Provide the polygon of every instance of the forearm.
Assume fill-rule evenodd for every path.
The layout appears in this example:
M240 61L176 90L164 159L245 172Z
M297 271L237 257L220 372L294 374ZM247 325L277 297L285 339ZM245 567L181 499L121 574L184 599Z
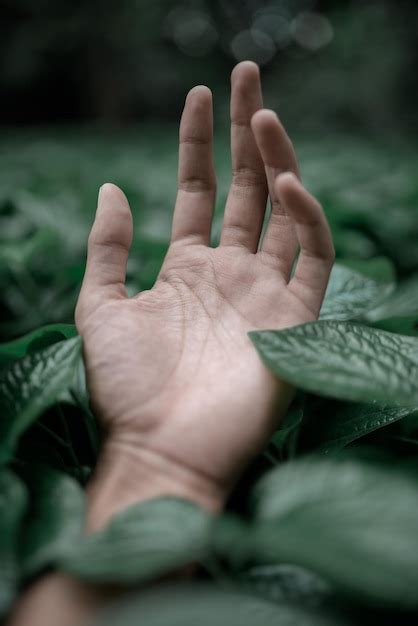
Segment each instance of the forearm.
M104 447L98 465L87 490L87 503L86 532L93 532L106 525L112 516L132 504L165 495L173 495L190 500L212 511L217 511L222 508L224 497L220 491L202 478L196 477L190 472L157 454L138 450L128 444L114 443L110 440ZM82 626L89 623L93 614L123 590L104 586L95 585L74 579L64 573L59 572L49 574L29 588L14 612L8 626L57 626Z
M93 614L110 598L109 591L102 587L92 585L76 580L65 574L60 572L49 574L30 587L19 602L6 626L58 626L82 626L89 623Z

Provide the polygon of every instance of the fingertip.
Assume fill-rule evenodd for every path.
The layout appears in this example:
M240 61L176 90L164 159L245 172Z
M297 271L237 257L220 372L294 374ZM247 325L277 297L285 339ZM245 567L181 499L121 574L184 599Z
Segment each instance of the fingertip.
M186 98L186 102L189 106L191 104L204 105L211 104L213 97L211 89L205 85L196 85L189 91Z
M213 135L213 116L212 93L210 89L204 85L197 85L188 92L180 124L180 144L185 143L207 143L212 141Z
M276 124L279 120L277 115L274 111L269 109L263 108L254 113L251 120L251 124L254 129L262 130L269 127L272 123Z
M271 109L259 109L259 110L255 112L252 118L254 122L258 124L270 122L274 120L275 122L279 119L276 112Z
M90 237L91 242L115 242L129 248L132 240L133 222L131 210L127 199L124 193L119 187L112 183L105 183L99 189L97 209L95 218Z
M205 93L209 95L212 95L212 91L211 90L207 85L203 84L197 84L199 85L195 85L191 90L190 88L189 94L192 93Z
M258 110L263 106L263 99L261 86L260 73L257 64L251 61L244 61L235 66L231 74L231 101L230 106L232 123L241 126L249 126L253 113Z
M129 204L125 194L118 186L110 182L106 182L99 188L98 199L98 208L111 205L114 209L126 209L130 212Z
M93 292L102 299L113 295L118 297L127 295L123 287L125 280L127 259L133 236L133 223L132 216L127 198L121 189L112 183L105 183L99 189L97 209L94 221L88 239L87 265L82 290L84 294L82 299L83 305L78 306L77 320L78 325L82 319L85 306L90 307L95 298L91 299Z
M245 60L237 64L233 69L231 73L231 82L234 82L242 78L251 79L251 78L259 80L260 76L260 70L258 65L254 62L249 60Z
M242 71L250 71L258 74L260 70L259 71L259 67L257 63L251 60L244 60L236 64L232 71L232 74Z

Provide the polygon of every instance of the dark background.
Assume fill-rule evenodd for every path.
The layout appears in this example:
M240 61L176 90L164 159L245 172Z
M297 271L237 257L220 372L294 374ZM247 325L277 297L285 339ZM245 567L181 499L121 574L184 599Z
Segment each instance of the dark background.
M223 112L229 73L235 62L249 57L262 65L267 105L279 109L290 125L302 130L322 127L380 133L409 132L417 127L418 3L413 1L374 0L117 0L1 0L0 63L0 103L1 123L14 125L76 122L101 123L111 127L125 125L151 117L176 121L187 89L197 83L209 84L215 92L218 112Z

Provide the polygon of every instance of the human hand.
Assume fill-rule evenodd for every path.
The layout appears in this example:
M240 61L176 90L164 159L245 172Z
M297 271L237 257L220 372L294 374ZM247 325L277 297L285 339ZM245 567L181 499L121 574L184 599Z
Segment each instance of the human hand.
M232 75L231 117L233 178L225 209L224 222L219 247L209 247L216 182L212 158L212 97L207 87L195 87L187 96L180 128L179 182L170 246L154 288L129 299L124 286L126 265L132 237L132 218L127 199L117 187L107 184L101 188L95 221L89 238L87 268L76 311L76 323L83 338L88 385L94 409L108 432L103 459L98 470L117 494L113 509L141 498L168 493L188 497L214 510L220 507L244 466L262 449L288 405L292 390L267 371L247 335L249 330L282 328L317 319L334 257L330 232L320 205L304 189L297 178L298 170L294 150L276 115L263 107L258 67L246 61L236 67ZM273 205L266 233L260 245L260 239L268 192ZM104 513L94 513L92 525L101 525ZM290 275L299 243L301 250L294 274Z

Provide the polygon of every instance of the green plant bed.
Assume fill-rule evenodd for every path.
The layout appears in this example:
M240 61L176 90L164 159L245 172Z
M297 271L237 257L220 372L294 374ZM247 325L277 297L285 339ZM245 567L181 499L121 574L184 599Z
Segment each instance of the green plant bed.
M167 498L135 505L117 515L106 529L84 538L85 485L95 464L100 446L99 430L88 400L80 340L73 323L73 312L84 268L86 241L100 183L110 179L125 189L133 207L136 234L128 270L128 289L135 291L151 287L167 247L175 185L176 155L174 150L176 129L147 127L130 133L129 137L102 137L84 132L50 132L4 140L0 160L0 455L0 565L3 577L0 599L0 614L5 615L25 584L53 566L86 580L134 585L154 582L191 562L198 564L195 582L144 592L119 609L118 624L133 624L138 611L147 616L147 624L187 624L193 615L202 615L199 624L213 623L221 610L228 624L319 624L402 623L418 612L418 253L418 183L413 175L418 159L404 147L405 160L358 140L347 140L350 149L334 155L344 138L300 143L301 164L307 186L322 200L333 231L338 256L318 321L288 329L249 333L267 368L299 388L292 406L264 451L243 476L224 513L216 518L185 501ZM218 144L219 198L213 233L215 243L220 230L220 208L227 192L229 164L223 155L227 137ZM183 615L181 605L155 613L156 597L166 606L173 594L190 604L189 617ZM112 611L101 623L115 623Z

